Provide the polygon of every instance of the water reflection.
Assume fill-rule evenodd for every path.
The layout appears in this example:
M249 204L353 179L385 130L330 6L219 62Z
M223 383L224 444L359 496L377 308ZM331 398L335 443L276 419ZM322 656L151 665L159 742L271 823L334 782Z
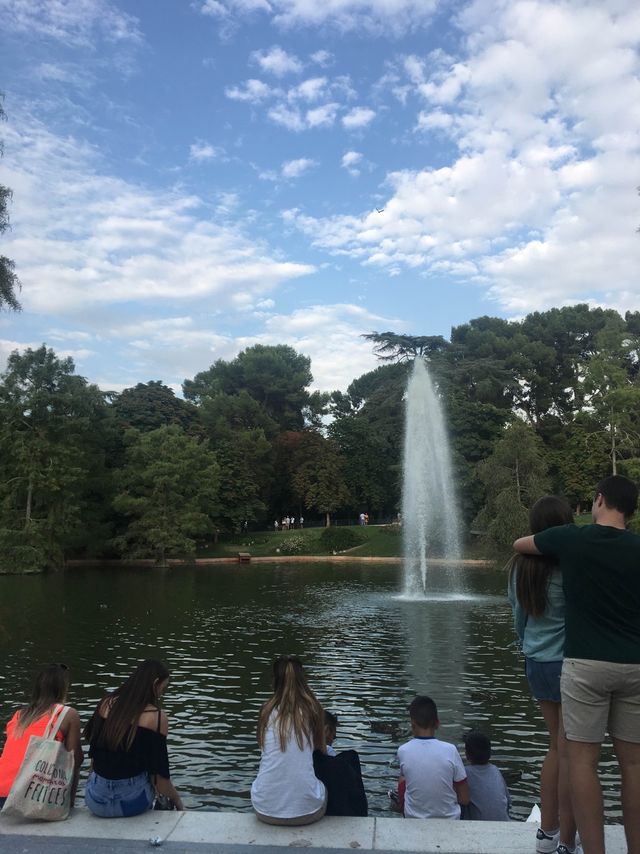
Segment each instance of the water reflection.
M170 742L173 776L189 807L249 810L249 789L258 761L255 728L259 707L269 693L269 665L275 654L296 653L304 659L319 700L340 717L337 747L360 750L372 814L388 814L386 792L394 783L397 771L391 767L400 734L372 732L371 722L398 721L401 732L407 729L407 706L415 692L430 693L438 703L444 738L460 745L463 730L478 725L492 737L496 764L523 776L512 788L517 812L524 817L537 795L537 771L546 746L541 722L522 675L522 662L513 649L510 613L503 593L504 577L499 573L476 569L456 572L458 597L449 596L434 574L432 600L410 602L398 600L398 568L389 565L286 565L280 566L241 566L161 571L93 569L43 577L0 577L0 719L3 723L23 700L32 672L44 661L65 661L73 668L73 700L86 720L104 690L118 686L141 657L164 657L173 673L165 704L171 723ZM619 784L609 750L604 751L603 782L610 816Z

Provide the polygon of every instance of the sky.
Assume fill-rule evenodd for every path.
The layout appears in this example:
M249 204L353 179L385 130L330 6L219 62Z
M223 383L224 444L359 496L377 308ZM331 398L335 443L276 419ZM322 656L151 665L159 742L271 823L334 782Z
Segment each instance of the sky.
M382 330L449 337L451 327L485 314L510 318L578 302L626 310L640 310L640 5L634 0L470 0L0 0L0 89L5 93L0 182L12 189L11 229L1 237L0 252L14 260L22 285L22 313L0 313L0 370L10 352L45 343L61 355L72 355L79 373L109 391L159 379L179 392L182 381L253 344L289 344L311 358L315 389L338 389L377 364L363 333Z

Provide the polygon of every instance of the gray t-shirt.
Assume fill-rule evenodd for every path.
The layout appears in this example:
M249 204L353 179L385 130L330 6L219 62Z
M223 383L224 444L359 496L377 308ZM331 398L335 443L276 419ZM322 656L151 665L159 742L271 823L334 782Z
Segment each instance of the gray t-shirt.
M483 821L510 821L509 811L511 802L507 786L501 773L495 765L488 763L484 765L467 765L466 768L470 797L469 805L463 808L462 818L466 820Z

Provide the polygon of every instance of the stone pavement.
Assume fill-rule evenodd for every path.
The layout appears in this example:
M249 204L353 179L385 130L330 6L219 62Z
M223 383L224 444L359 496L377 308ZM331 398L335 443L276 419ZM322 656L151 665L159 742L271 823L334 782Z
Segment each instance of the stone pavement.
M134 854L153 851L152 839L162 843L155 850L169 854L245 854L259 846L260 854L282 854L282 848L314 848L316 854L335 854L336 849L374 851L389 854L400 852L419 852L423 854L533 854L535 825L530 823L456 822L437 820L403 820L399 818L348 818L326 817L315 824L304 827L278 827L262 824L250 813L192 811L186 812L151 812L128 819L97 819L83 807L75 809L68 821L56 823L18 823L0 815L0 854L107 854ZM623 827L616 825L606 827L607 854L626 854Z

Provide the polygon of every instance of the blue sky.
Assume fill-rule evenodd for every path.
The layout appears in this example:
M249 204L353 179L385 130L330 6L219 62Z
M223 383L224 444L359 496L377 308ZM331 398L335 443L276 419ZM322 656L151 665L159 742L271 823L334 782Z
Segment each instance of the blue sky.
M310 356L317 388L341 388L376 363L360 333L382 329L448 336L451 326L483 314L511 317L579 301L626 310L640 310L640 201L640 7L630 0L547 2L540 0L167 0L0 0L0 83L9 120L0 130L6 144L0 181L13 189L12 230L4 235L0 252L14 259L23 284L21 315L0 314L0 368L11 350L45 343L75 358L78 371L107 390L159 378L178 390L182 380L253 343L288 343Z

